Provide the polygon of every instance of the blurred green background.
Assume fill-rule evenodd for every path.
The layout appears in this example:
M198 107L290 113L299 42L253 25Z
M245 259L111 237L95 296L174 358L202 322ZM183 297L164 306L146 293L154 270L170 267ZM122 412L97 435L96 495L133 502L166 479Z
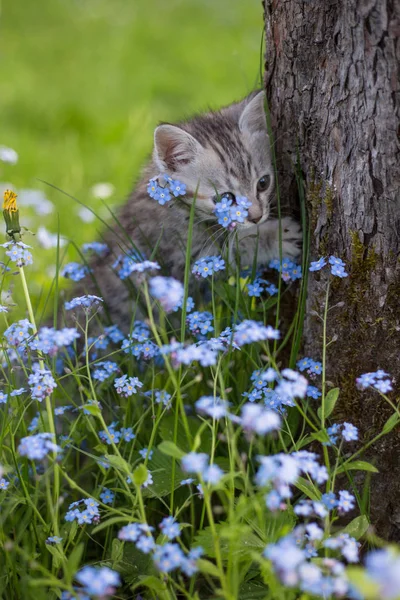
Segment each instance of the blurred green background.
M92 187L101 182L112 183L113 191L106 202L113 207L124 201L151 149L153 128L160 121L176 121L197 112L227 104L244 96L259 83L262 24L261 0L7 0L3 3L0 21L0 146L10 147L18 153L19 161L13 165L0 161L0 184L3 190L6 184L16 191L37 189L40 194L21 192L21 222L37 233L39 226L46 227L36 239L28 234L24 240L34 246L35 265L28 272L29 284L37 300L55 269L55 253L49 233L56 233L60 223L60 234L78 244L98 238L101 224L67 197L37 180L45 180L75 196L104 216L108 213L96 194L108 195L110 190L97 191ZM76 251L68 249L69 259L77 259Z

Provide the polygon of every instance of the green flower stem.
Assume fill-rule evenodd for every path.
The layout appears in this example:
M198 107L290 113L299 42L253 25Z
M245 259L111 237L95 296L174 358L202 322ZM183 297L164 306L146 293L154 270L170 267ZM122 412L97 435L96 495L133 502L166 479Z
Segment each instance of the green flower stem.
M57 451L53 451L54 465L54 485L52 503L50 510L52 518L53 530L55 535L59 535L59 522L58 518L59 510L59 500L60 484L57 460ZM19 269L24 294L30 321L33 327L33 332L36 338L38 332L32 306L28 287L23 267L21 266ZM45 400L47 416L48 417L50 433L53 435L54 443L56 443L56 433L51 400L51 396L46 396ZM45 369L44 361L41 353L38 353L39 365L41 370ZM47 496L51 499L51 493Z
M177 443L178 430L179 424L179 414L180 412L188 442L191 443L192 438L187 418L185 411L181 392L182 370L180 366L177 378L171 364L168 356L165 356L164 359L168 372L176 391L176 407L174 423L174 443ZM162 347L162 341L159 335L155 322L148 289L147 281L146 280L143 286L143 291L146 303L148 316L149 316L150 326L158 346ZM171 491L170 508L171 514L173 514L174 502L175 481L176 461L174 457L172 458L171 481Z
M85 331L85 359L87 371L87 375L91 392L94 400L97 402L97 395L94 386L90 370L89 350L88 341L88 330L89 320L90 319L86 318ZM104 420L104 419L100 409L96 415L111 441L111 445L115 454L123 461L125 462L118 448L112 439L107 425ZM122 483L127 491L129 496L132 500L134 507L136 504L135 500L136 499L132 498L131 490L124 477L120 477ZM132 473L129 472L128 474L132 479ZM97 432L96 435L97 438Z
M62 475L70 485L72 489L79 491L84 497L88 498L92 498L92 496L82 488L62 469L60 469ZM101 506L108 511L114 513L127 519L127 520L131 519L131 513L125 513L109 505L102 503L101 500L96 500L99 504Z
M321 423L322 429L325 429L325 414L326 376L326 359L327 337L327 321L329 298L330 283L329 279L326 290L323 323L323 341L322 364L322 387L321 410Z
M322 361L322 386L321 409L321 426L322 430L325 430L325 412L326 382L326 361L327 339L327 321L329 306L329 302L330 280L328 280L327 288L326 289L325 302L323 320L323 338ZM329 453L327 448L324 444L323 449L324 461L329 474L330 471L330 464ZM326 484L326 491L329 492L329 479Z
M224 594L225 600L231 600L232 598L229 591L223 566L221 550L220 546L219 537L216 530L212 509L209 492L208 488L200 476L200 480L202 487L204 495L204 501L211 531L213 539L217 565L220 573L220 580L221 584Z

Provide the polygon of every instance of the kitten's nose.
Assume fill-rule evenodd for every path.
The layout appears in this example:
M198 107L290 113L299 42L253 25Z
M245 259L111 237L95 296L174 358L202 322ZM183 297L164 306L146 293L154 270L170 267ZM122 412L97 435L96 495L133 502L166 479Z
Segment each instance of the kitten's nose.
M249 209L248 220L249 221L255 224L259 222L263 215L263 211L261 207L257 204L253 204Z

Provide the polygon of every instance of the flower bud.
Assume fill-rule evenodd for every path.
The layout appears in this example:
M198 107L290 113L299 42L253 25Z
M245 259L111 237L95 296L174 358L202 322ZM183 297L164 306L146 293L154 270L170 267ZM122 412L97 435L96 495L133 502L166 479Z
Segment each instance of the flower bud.
M16 200L17 196L14 192L10 190L5 190L3 198L4 198L3 207L3 214L6 225L6 231L7 235L14 239L15 234L19 237L21 230L19 223L19 212Z

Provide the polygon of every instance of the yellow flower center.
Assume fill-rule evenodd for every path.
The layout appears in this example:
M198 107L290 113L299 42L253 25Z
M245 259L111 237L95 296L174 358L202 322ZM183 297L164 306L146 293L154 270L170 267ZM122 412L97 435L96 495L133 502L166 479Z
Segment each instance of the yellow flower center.
M17 197L17 194L10 190L5 190L3 197L4 199L3 206L3 210L6 210L11 212L15 212L18 210L16 201Z

